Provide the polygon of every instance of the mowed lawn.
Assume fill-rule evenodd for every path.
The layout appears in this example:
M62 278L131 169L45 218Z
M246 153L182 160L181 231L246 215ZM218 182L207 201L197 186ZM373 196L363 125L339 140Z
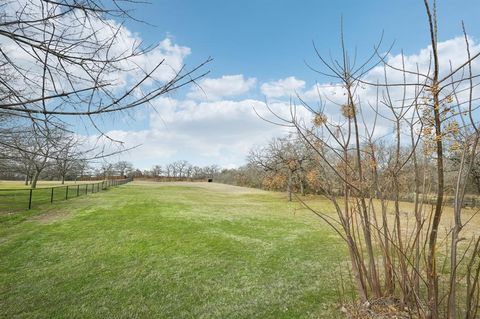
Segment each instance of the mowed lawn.
M296 204L288 203L282 194L209 183L174 183L170 184L133 182L110 190L44 206L30 211L0 215L0 317L5 318L331 318L342 317L336 306L341 283L337 275L340 269L345 267L346 252L339 238L317 218Z

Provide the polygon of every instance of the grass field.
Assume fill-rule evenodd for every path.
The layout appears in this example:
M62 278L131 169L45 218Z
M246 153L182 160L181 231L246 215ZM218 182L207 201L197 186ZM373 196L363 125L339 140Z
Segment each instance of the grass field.
M347 258L342 244L330 229L309 213L298 209L298 204L288 204L283 194L274 193L209 183L184 183L168 184L135 182L106 191L40 207L29 211L0 215L0 317L5 318L332 318L341 317L336 305L340 283L335 274Z

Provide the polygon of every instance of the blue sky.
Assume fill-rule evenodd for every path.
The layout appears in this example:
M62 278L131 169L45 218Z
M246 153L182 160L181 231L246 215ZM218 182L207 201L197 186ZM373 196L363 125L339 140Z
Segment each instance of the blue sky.
M147 168L155 164L165 164L174 160L184 159L198 165L218 164L224 167L233 167L243 164L249 148L283 132L251 115L252 106L260 107L264 100L286 106L293 90L305 93L317 82L321 84L329 81L308 69L304 61L318 66L312 44L313 40L322 54L338 56L340 26L342 18L347 45L352 52L356 47L360 59L371 53L383 31L385 48L395 41L393 55L402 51L407 55L416 55L429 44L427 23L423 1L335 1L247 0L237 1L213 0L193 1L179 0L175 1L153 0L151 4L136 5L133 16L152 25L130 21L125 26L148 44L155 44L168 39L168 45L163 42L165 50L177 46L189 51L182 61L192 67L210 56L215 60L208 65L209 74L205 83L207 97L185 89L157 102L156 112L145 108L134 113L135 122L120 118L115 118L115 136L125 138L128 147L138 142L144 145L135 151L123 155L124 159L132 161L137 167ZM472 39L479 38L478 17L480 10L480 1L445 1L438 1L439 41L448 41L462 35L461 24L462 19ZM285 94L277 93L284 88Z
M303 61L315 61L311 43L314 41L322 51L338 55L340 24L342 16L347 43L352 47L357 46L359 51L368 53L384 31L385 44L395 42L396 50L403 49L406 54L411 54L426 46L429 42L426 17L422 0L376 1L345 0L335 1L249 0L235 1L215 0L193 1L179 0L175 1L155 0L149 5L138 6L133 15L156 26L151 27L137 23L130 24L132 30L138 31L146 42L155 43L169 34L178 44L189 46L192 50L191 63L211 55L215 60L211 67L212 76L241 73L265 81L286 77L293 74L301 74L303 78L312 81L319 80L317 76L307 69ZM462 34L461 22L463 19L470 34L478 36L478 16L480 12L480 1L444 1L438 1L439 40L446 40Z

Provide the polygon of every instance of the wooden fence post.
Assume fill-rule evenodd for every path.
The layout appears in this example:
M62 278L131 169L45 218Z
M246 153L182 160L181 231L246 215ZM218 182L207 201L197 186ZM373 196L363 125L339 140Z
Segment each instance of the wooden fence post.
M29 196L29 204L28 209L31 209L32 203L32 193L33 189L30 189Z

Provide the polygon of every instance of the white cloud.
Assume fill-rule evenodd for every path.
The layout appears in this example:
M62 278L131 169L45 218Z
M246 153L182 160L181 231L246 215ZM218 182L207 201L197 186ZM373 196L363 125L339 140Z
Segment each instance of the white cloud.
M296 93L300 93L300 91L304 89L306 82L298 79L293 76L291 76L284 79L276 80L278 81L273 81L262 84L261 88L261 92L266 96L270 98L287 97L296 95Z
M215 92L250 92L239 87L248 87L245 77L237 75L214 79L208 79L206 87L217 100L192 100L195 94L191 90L186 99L178 99L160 98L155 105L159 113L150 113L150 127L142 132L113 132L114 136L125 139L129 145L144 144L126 157L147 169L154 163L163 164L179 159L186 159L195 164L203 165L216 163L224 167L234 167L242 164L250 148L254 145L263 144L271 137L284 134L289 130L266 122L256 115L253 108L263 117L278 121L267 108L264 102L253 99L243 99L236 101L225 99L228 94ZM289 118L290 103L289 98L296 91L315 108L325 106L325 112L334 123L345 121L341 114L340 107L346 100L345 90L341 84L321 83L306 87L306 82L293 76L261 85L261 91L270 98L269 107L277 114L285 118ZM443 56L440 65L448 71L450 60L453 66L459 65L467 57L461 52L464 48L463 39L458 38L439 43L439 51ZM375 118L374 111L367 104L376 101L377 93L374 87L359 87L357 93L362 105L362 120L370 124ZM416 54L405 57L406 67L415 68L417 64L427 70L430 59L428 48ZM377 118L375 137L388 137L392 129L391 123L381 118ZM371 81L381 80L383 76L383 68L375 68L365 77ZM303 119L305 124L309 125L311 116L305 108L297 107L298 119ZM401 61L401 56L393 55L387 58L389 63L397 66ZM395 103L401 100L401 92L393 88L390 92ZM393 71L389 71L390 82L403 80ZM475 41L471 40L472 54L479 51L480 47ZM476 73L480 72L479 64L473 64ZM387 108L380 105L385 116L388 112ZM238 88L235 90L228 87Z
M439 60L440 78L450 73L451 68L454 69L463 63L468 60L465 39L464 37L457 37L452 39L444 41L438 43L437 48ZM404 63L405 69L415 73L418 68L421 73L432 76L433 66L432 48L430 44L427 48L423 48L417 54L407 55L403 55L403 63L401 54L394 55L390 54L387 58L388 64L397 68L401 69ZM368 72L367 78L371 80L378 80L383 83L384 75L383 67L379 66ZM403 73L389 69L387 74L390 82L395 81L401 83L403 80ZM469 37L470 48L472 55L479 51L480 47L478 43L474 39ZM473 68L480 68L478 60L473 61ZM416 80L414 75L407 75L407 80L413 81Z
M315 84L309 89L300 94L301 98L306 101L316 101L323 100L327 103L334 104L343 104L345 101L345 91L342 85L338 84Z
M255 112L268 118L269 112L264 102L249 99L238 101L225 100L210 102L197 102L190 100L180 100L165 98L161 98L156 102L157 112L150 113L150 125L148 129L134 132L116 130L105 133L110 137L124 141L126 147L142 144L139 148L124 155L125 159L130 160L140 167L147 168L154 164L165 164L175 160L185 159L196 165L204 165L217 164L223 167L232 167L242 165L249 150L254 144L262 144L271 137L285 134L286 129L282 127L273 125L261 119ZM287 117L289 105L284 103L271 103L270 108Z
M191 49L188 47L178 45L173 43L171 38L164 38L154 49L147 53L134 58L133 61L143 70L147 72L151 71L156 65L154 62L152 65L152 61L157 63L164 60L164 62L161 67L156 70L153 75L153 78L162 82L170 80L181 68L184 64L184 59L191 53Z
M188 94L188 97L192 99L198 99L212 101L216 101L228 97L232 97L247 93L249 91L256 86L256 78L246 78L240 74L238 75L225 75L219 78L206 78L198 81L199 86L194 86Z
M332 84L322 83L314 85L310 88L300 93L301 98L314 105L319 104L325 107L325 111L328 115L340 117L340 106L346 102L346 92L341 84ZM440 79L461 65L468 60L465 40L462 36L438 43L438 48L440 72ZM431 46L421 49L418 53L404 56L400 54L390 55L386 58L388 65L398 69L404 68L412 72L416 72L417 68L420 72L431 76L432 66ZM385 71L389 84L402 84L404 80L408 83L418 83L417 75L404 73L389 67L385 70L383 66L376 66L365 75L363 80L372 83L385 83ZM368 119L374 119L374 112L372 108L377 104L377 92L379 101L386 98L386 91L380 87L361 85L356 89L356 99L363 105L364 116ZM389 87L388 93L392 102L398 106L403 101L413 101L415 94L415 87L411 86L406 88L402 86ZM467 80L456 88L460 100L465 100L469 90L463 90L468 84ZM473 39L469 38L471 52L472 56L480 50L480 44ZM379 111L383 116L391 117L391 112L386 106L380 103ZM478 58L472 64L473 74L480 74L480 62ZM459 71L453 78L467 77L465 72ZM442 96L448 95L452 89L447 85ZM479 92L473 94L478 97Z

